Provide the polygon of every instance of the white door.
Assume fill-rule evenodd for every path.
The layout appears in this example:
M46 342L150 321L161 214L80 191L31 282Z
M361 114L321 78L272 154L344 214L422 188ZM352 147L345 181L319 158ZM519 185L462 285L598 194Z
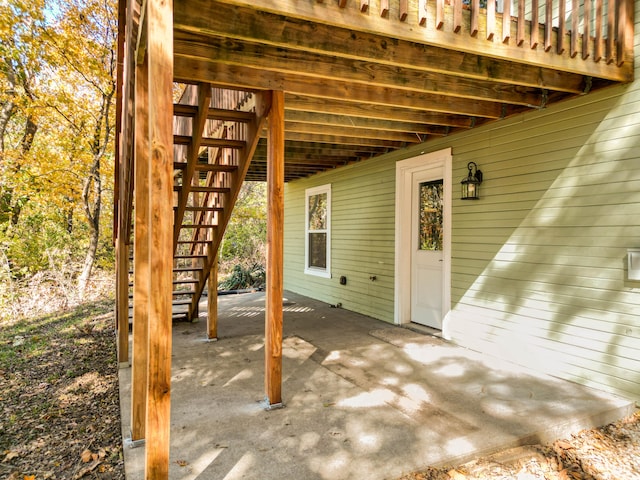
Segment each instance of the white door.
M448 338L448 321L450 309L451 263L451 218L452 152L449 148L396 162L396 178L395 299L394 319L396 324L418 323L442 330L444 338Z
M412 173L411 201L411 321L437 329L442 329L443 307L443 257L444 235L444 185L442 168L434 168Z

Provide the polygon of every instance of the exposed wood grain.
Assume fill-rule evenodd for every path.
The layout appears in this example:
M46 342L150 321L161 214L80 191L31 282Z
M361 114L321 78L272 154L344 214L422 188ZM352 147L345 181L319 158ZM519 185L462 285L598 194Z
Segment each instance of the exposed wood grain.
M493 100L522 105L540 104L540 90L516 89L514 85L507 83L501 84L487 80L463 78L457 76L408 68L399 69L391 66L362 61L356 62L349 59L269 46L241 43L211 37L208 45L194 45L184 40L176 40L175 45L176 57L198 57L214 62L237 66L248 65L255 68L261 68L274 72L282 72L303 74L318 80L323 79L340 80L407 90L422 91L426 93L442 92L458 97Z
M173 147L172 122L173 100L173 2L165 0L147 0L148 32L150 156L150 226L149 231L151 256L150 268L153 273L150 278L150 291L154 292L149 301L149 327L148 364L148 397L146 417L146 436L153 440L146 443L145 478L156 480L169 479L171 360L172 336L172 305L173 277L172 273L173 237Z
M371 129L375 131L382 130L397 132L432 133L435 129L431 126L427 124L411 122L385 120L368 117L357 117L344 115L297 111L295 110L285 110L285 121L290 122L309 123L318 125L339 126L349 128ZM288 152L288 148L285 148L285 152Z
M253 119L253 114L250 112L237 111L218 108L209 108L208 110L207 119L212 120L218 120L240 122L248 123ZM194 105L174 104L174 116L195 117L198 112L198 106ZM177 45L178 41L174 41L174 46Z
M283 287L283 238L284 216L284 92L275 90L272 94L272 105L268 121L268 149L269 155L267 177L267 249L265 343L265 390L267 401L271 405L282 403L281 389L282 385L282 337L283 307L282 303Z
M463 52L398 40L391 41L384 36L321 25L314 25L307 22L289 22L279 17L264 13L258 17L252 16L249 10L222 4L215 7L220 13L206 19L189 17L182 21L191 21L195 24L189 29L180 29L178 24L177 38L183 38L189 31L193 34L208 32L238 40L251 40L283 48L295 44L297 49L348 58L427 71L446 72L471 78L486 80L490 79L529 86L537 86L564 91L573 91L572 86L580 82L580 76L547 68L541 68L515 64L511 61L505 62L496 58L487 59ZM234 22L226 22L224 15L239 18ZM246 24L245 17L252 19L250 25ZM176 4L177 12L183 8L181 4ZM352 45L358 43L359 49L353 49ZM503 28L503 32L509 32L509 28ZM500 44L490 43L495 48Z
M198 59L178 57L175 62L176 67L183 71L188 71L192 77L204 81L215 81L222 85L232 85L266 89L275 86L280 90L298 94L311 95L318 97L391 106L428 110L446 113L494 118L502 117L502 105L498 103L411 91L400 91L390 88L364 85L345 81L329 80L320 84L312 77L288 73L272 72L267 76L262 71L252 68L218 64Z
M150 271L149 266L149 156L148 91L148 70L146 53L141 62L136 65L135 114L135 203L134 244L133 328L132 333L133 340L131 386L131 439L135 441L145 438L146 409L147 399L147 365L149 290Z
M303 133L325 135L331 135L349 137L354 137L357 139L372 139L389 140L410 143L420 143L421 139L418 135L406 132L401 132L385 130L379 130L355 127L337 126L297 122L286 122L285 126L287 134L292 133Z
M225 139L213 138L201 138L200 145L208 147L217 147L233 149L240 149L244 148L245 144L242 140ZM191 136L181 135L173 135L173 143L177 145L191 145L192 141Z
M277 17L289 25L289 29L296 29L312 18L317 19L316 25L323 25L330 29L335 29L331 25L339 26L350 32L364 32L426 45L440 45L450 50L473 54L488 55L494 58L542 67L551 67L602 78L625 81L631 77L632 70L629 66L620 68L604 65L576 62L567 55L551 55L540 49L523 49L514 44L492 43L480 39L472 41L448 29L444 31L431 28L417 29L413 22L390 22L375 16L362 15L357 8L346 8L338 11L335 7L318 9L312 2L300 2L296 0L278 0L270 4L270 12L278 11L281 16L275 15L275 23L269 21L272 32L279 35L288 33L279 28ZM210 29L210 17L217 17L221 19L234 18L234 22L226 23L245 23L239 10L255 8L255 2L248 0L221 0L215 4L215 11L210 15L200 14L213 6L204 0L190 0L189 5L191 10L199 13L188 20L191 31L216 31ZM308 37L316 42L316 49L324 44L324 36L321 30L315 29ZM182 5L176 4L177 20L176 25L179 30L183 29ZM427 2L428 18L435 18L435 2ZM463 31L467 31L469 19L467 11L462 17ZM236 14L228 16L222 15L225 8L236 9ZM346 40L343 45L349 48L354 44L354 40ZM261 21L268 20L268 16L260 13ZM249 13L246 20L252 19L256 16Z
M291 141L304 141L315 142L323 144L362 146L372 146L394 149L402 148L408 145L404 142L380 139L362 138L334 135L307 133L285 132L285 139Z
M468 116L454 115L377 105L318 98L286 93L285 109L290 110L297 110L309 112L350 115L348 116L398 121L405 121L448 126L470 128L474 120Z

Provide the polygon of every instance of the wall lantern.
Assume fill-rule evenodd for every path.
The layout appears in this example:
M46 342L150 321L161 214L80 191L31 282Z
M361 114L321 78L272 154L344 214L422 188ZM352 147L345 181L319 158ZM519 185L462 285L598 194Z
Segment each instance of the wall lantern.
M475 162L468 162L468 176L461 181L462 189L462 200L475 200L479 199L479 186L482 182L483 176L482 172L478 169Z

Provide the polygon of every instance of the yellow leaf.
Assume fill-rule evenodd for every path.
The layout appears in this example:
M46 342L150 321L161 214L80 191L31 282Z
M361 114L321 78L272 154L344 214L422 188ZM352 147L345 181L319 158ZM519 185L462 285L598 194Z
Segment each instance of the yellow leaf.
M34 480L36 479L35 475L24 475L23 480Z
M6 455L4 459L4 462L7 462L19 456L19 453L15 451L12 451L8 450L10 451L5 451Z
M81 459L83 463L88 463L92 458L92 454L91 450L87 449L85 449L81 454Z

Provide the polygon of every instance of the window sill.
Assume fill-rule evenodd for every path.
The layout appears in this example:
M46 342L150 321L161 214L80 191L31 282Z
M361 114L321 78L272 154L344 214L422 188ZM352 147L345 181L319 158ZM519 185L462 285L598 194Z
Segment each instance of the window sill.
M306 268L304 271L305 274L316 276L324 278L331 278L331 273L325 270L318 269Z

